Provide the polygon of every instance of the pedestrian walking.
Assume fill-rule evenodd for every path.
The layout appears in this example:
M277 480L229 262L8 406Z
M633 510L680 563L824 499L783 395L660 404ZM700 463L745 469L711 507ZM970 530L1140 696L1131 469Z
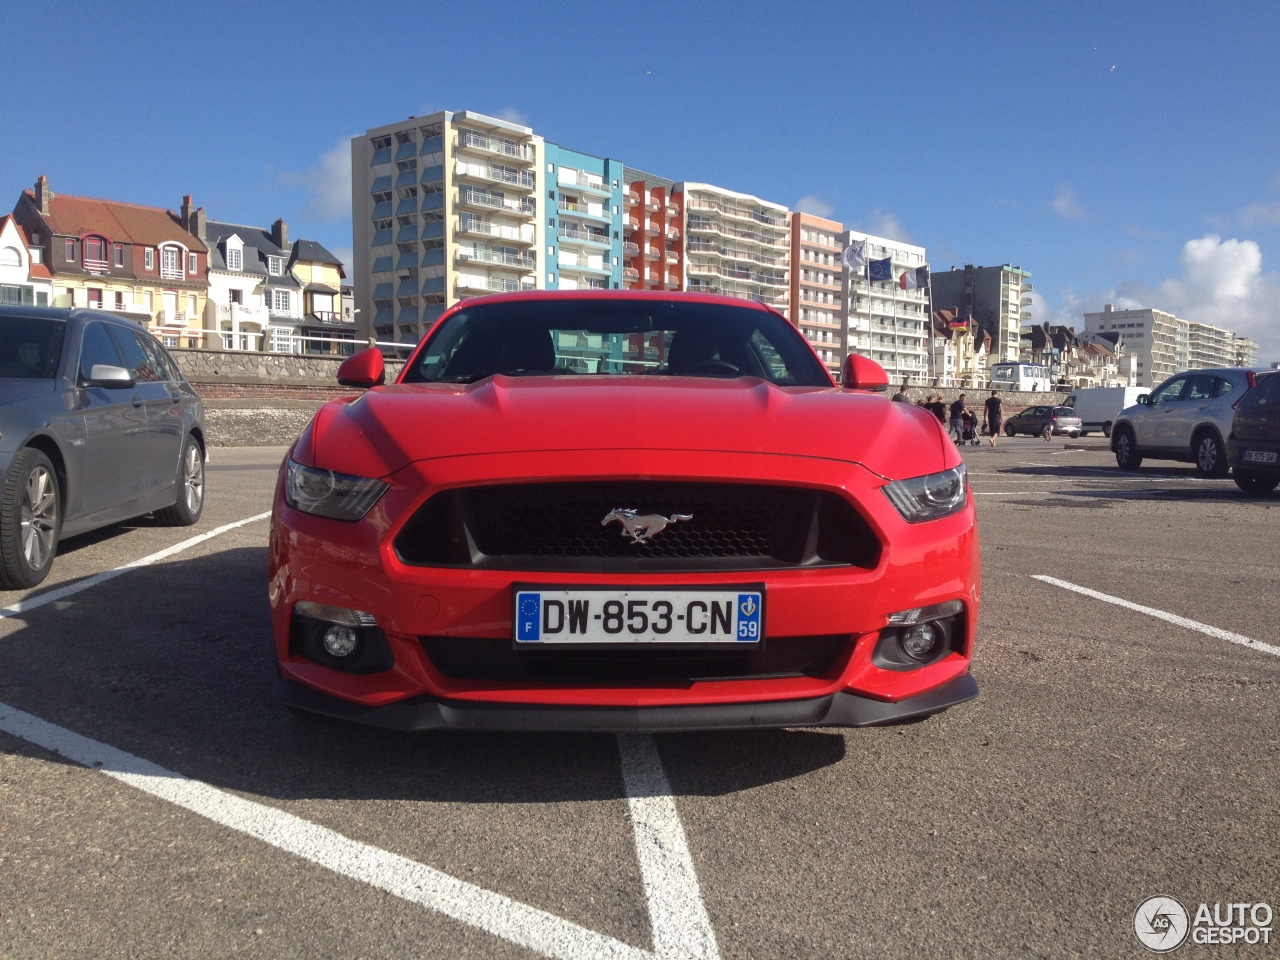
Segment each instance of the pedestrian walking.
M926 407L931 411L941 424L945 426L947 418L947 409L940 394L930 396L930 401L926 403Z
M893 402L910 402L910 396L908 392L908 381L904 380L901 385L898 392L891 398Z
M950 405L950 431L958 445L963 442L963 418L966 411L966 395L962 393L957 400Z
M990 435L990 443L993 448L997 445L997 440L1003 425L1002 403L998 390L991 390L991 396L984 402L987 426Z

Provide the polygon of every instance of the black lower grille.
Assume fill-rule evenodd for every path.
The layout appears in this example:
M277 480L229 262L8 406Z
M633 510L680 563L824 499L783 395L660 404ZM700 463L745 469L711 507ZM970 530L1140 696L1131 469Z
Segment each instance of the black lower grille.
M420 637L426 652L440 671L453 678L492 681L568 682L623 684L682 683L701 680L762 679L825 675L852 643L848 635L781 638L768 641L764 649L750 653L664 650L628 648L584 651L514 650L509 639Z
M459 565L525 570L663 571L740 570L839 564L873 567L879 560L879 543L867 524L847 501L833 493L786 486L665 481L525 484L491 486L444 492L429 500L395 540L398 554L406 564ZM628 533L628 525L643 534L646 521L651 531L639 541Z

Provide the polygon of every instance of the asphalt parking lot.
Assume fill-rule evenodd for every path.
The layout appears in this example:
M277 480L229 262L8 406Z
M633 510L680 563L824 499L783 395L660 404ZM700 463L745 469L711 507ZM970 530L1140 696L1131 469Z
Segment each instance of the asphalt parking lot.
M270 696L273 662L265 596L267 519L280 448L214 449L205 515L197 527L174 530L141 520L66 542L49 581L33 592L0 594L0 953L3 957L900 957L1150 956L1132 934L1135 908L1157 893L1195 904L1280 902L1280 494L1250 501L1228 480L1198 480L1189 465L1154 463L1122 475L1103 444L1002 438L999 447L966 447L983 540L983 603L975 664L980 699L916 724L864 730L798 730L647 736L495 734L407 736L291 717ZM1179 956L1264 956L1280 951L1270 946L1183 944Z

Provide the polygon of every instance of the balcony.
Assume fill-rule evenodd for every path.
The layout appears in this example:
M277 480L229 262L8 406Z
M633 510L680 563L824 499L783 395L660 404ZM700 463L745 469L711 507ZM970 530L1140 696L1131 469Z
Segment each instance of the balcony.
M633 217L625 217L623 223L623 227L626 232L632 232L639 228L639 222L637 218Z
M623 245L623 251L625 256L632 257L639 255L640 249L637 243L626 241Z
M667 273L665 284L667 290L677 290L680 286L680 279L678 274L674 273Z
M679 241L681 238L681 231L677 228L669 226L666 232L667 239L673 241Z
M463 248L459 248L455 256L458 261L487 263L530 270L536 269L536 260L532 254L524 253L514 253L477 249L470 250Z
M645 225L645 232L655 236L661 234L662 231L659 225L653 220L646 220Z
M624 202L628 205L633 205L631 206L639 205L641 199L639 194L634 191L629 191L624 194Z
M521 143L506 138L492 137L469 130L462 129L455 141L455 146L459 149L494 154L519 162L533 164L536 159L535 151L532 145Z
M672 264L678 264L680 260L679 254L674 252L667 252L665 258L667 263Z
M536 207L532 198L511 198L498 194L491 194L485 191L472 189L463 187L458 193L458 204L462 206L475 206L492 209L523 216L534 216Z
M514 292L531 291L535 289L534 283L527 281L510 280L499 278L482 278L462 276L457 279L455 289L460 292L480 291L485 292Z
M639 273L638 269L629 267L623 270L623 279L627 282L638 282L639 278Z
M595 244L609 247L611 241L608 235L603 232L584 230L579 230L571 226L562 226L559 231L559 236L562 242L566 240L573 242Z
M598 263L592 263L588 260L584 258L571 260L561 259L559 266L561 271L580 272L588 272L608 274L611 272L610 266L602 262Z
M523 245L532 245L534 241L531 230L529 236L525 236L521 229L514 226L494 224L489 221L470 216L464 216L459 219L457 229L459 233L475 236L496 237L508 242L519 243Z
M660 255L658 248L652 245L646 245L645 250L645 255L646 259L651 261L659 259Z
M188 327L189 312L184 311L169 311L161 310L157 315L157 321L159 325L167 327Z
M171 267L162 265L160 269L160 279L181 281L186 279L185 274L179 267Z
M588 217L608 221L612 218L605 207L599 204L590 204L574 201L560 200L557 205L560 212L582 217Z
M651 196L645 198L644 206L646 210L650 212L657 212L661 210L662 204L655 198Z
M558 182L562 185L581 188L608 195L613 194L610 186L599 178L589 179L586 173L579 171L575 177L566 177L562 170Z
M459 177L504 184L531 191L536 188L536 177L531 171L493 165L485 166L459 161L456 166L456 172Z
M681 213L680 208L674 204L669 202L665 208L666 215L669 217L679 217Z
M107 260L84 257L81 261L86 272L93 274L106 275L109 271L109 265Z

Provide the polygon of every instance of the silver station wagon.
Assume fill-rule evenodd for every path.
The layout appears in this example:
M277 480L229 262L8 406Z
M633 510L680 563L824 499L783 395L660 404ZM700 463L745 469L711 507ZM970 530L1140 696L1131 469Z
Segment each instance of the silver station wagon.
M0 564L0 588L19 589L38 585L50 571L60 539L151 513L160 524L180 526L196 523L203 509L205 445L202 402L163 346L137 324L102 310L0 307Z

